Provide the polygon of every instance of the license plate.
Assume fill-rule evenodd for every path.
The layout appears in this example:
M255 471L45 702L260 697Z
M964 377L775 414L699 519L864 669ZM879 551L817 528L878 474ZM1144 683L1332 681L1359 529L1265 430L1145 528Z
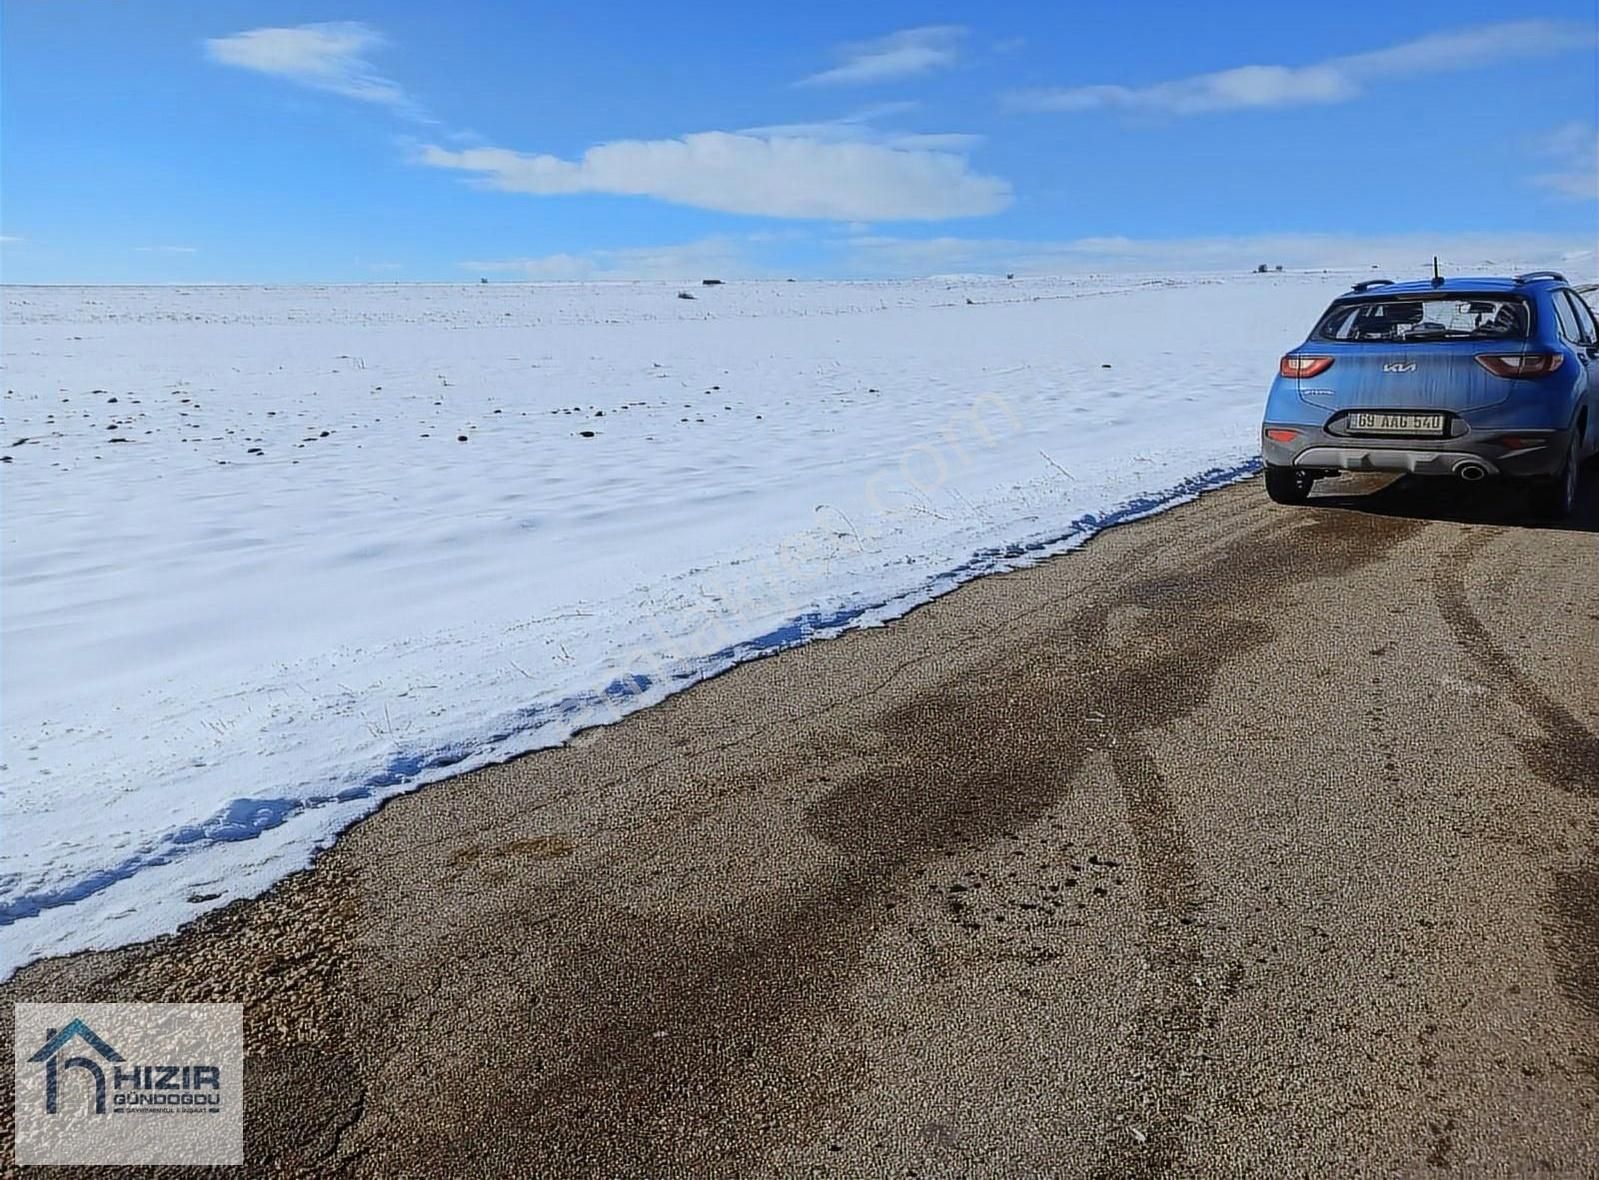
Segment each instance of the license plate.
M1349 427L1352 431L1390 435L1442 435L1444 431L1444 414L1373 413L1355 413L1350 416Z

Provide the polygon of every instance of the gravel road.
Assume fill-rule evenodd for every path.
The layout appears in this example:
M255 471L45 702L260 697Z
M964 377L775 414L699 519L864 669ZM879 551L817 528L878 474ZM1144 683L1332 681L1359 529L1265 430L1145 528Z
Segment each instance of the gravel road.
M755 662L570 744L400 797L351 830L310 870L153 944L35 964L0 988L0 999L235 1000L247 1003L247 1152L256 1174L647 1176L1591 1176L1599 1122L1599 488L1566 528L1530 528L1481 488L1350 482L1301 510L1270 506L1257 481L1222 491L1026 571L979 580L893 624Z

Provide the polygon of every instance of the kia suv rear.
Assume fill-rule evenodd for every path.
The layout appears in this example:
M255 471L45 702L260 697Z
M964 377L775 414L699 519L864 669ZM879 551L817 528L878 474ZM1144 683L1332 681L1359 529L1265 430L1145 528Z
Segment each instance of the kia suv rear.
M1506 479L1527 482L1542 515L1564 517L1576 502L1581 463L1599 448L1599 325L1582 297L1557 272L1536 272L1511 278L1440 279L1402 283L1376 280L1360 283L1332 303L1304 343L1283 357L1268 399L1261 438L1268 494L1279 503L1303 503L1316 480L1348 471L1397 472L1471 480Z

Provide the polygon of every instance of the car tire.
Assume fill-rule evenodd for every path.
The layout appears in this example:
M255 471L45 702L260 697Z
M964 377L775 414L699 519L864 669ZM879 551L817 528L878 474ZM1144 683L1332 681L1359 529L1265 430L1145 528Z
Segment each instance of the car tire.
M1531 503L1534 514L1540 519L1548 521L1562 521L1575 510L1582 468L1577 451L1577 443L1572 442L1561 470L1556 476L1538 480L1532 488Z
M1278 504L1297 505L1307 502L1315 478L1308 472L1289 467L1268 464L1265 469L1266 490L1270 499Z

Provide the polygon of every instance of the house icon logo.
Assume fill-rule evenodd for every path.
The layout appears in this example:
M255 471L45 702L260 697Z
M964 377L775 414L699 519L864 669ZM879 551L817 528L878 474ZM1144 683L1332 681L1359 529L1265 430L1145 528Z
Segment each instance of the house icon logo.
M16 1165L161 1165L238 1166L243 1165L244 1053L242 1004L120 1003L66 1001L13 1003L11 1130Z
M121 1063L125 1058L80 1019L75 1018L60 1029L48 1028L44 1045L28 1058L30 1062L43 1064L45 1068L45 1109L47 1114L58 1115L60 1108L60 1085L63 1072L75 1070L87 1074L92 1081L94 1115L107 1114L107 1079L102 1065L86 1054L93 1052L105 1063ZM78 1050L77 1055L63 1056L71 1050Z

